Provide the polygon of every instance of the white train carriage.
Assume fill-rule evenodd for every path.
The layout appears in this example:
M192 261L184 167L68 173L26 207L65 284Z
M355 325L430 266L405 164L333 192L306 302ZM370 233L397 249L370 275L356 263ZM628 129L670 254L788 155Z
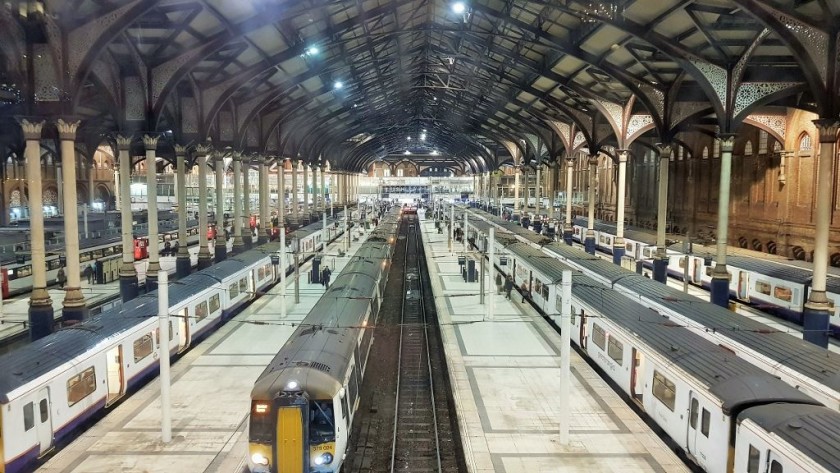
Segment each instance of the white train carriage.
M758 405L787 406L791 409L810 409L819 403L812 398L684 327L670 323L657 313L578 273L574 278L572 297L571 339L598 365L612 382L643 409L658 426L704 470L717 473L731 472L737 454L731 447L737 444L735 425L739 414ZM535 302L547 308L547 315L556 317L561 305L556 285L566 267L555 260L546 259L542 253L522 244L513 244L505 249L514 261L510 268L517 280L535 287L549 285L547 289L530 291ZM800 449L799 455L809 456L808 450ZM836 417L840 415L828 409L821 408ZM554 297L554 304L546 298Z
M255 473L339 472L344 459L353 420L360 402L360 389L365 371L384 289L387 282L398 213L393 211L371 235L317 303L257 380L251 394L251 409L249 419L249 469Z
M157 292L138 297L116 308L44 338L0 358L0 472L15 473L30 469L37 459L47 454L91 416L116 402L157 371L159 345ZM168 348L174 356L189 348L280 277L269 256L282 250L276 241L241 254L170 284L169 313L179 315L171 320ZM309 243L310 248L321 242L320 231L309 228L301 232L301 240Z
M746 409L739 415L736 436L734 471L749 473L812 473L835 472L840 470L840 448L835 441L840 437L840 415L824 407L818 406L796 406L775 404L759 406Z

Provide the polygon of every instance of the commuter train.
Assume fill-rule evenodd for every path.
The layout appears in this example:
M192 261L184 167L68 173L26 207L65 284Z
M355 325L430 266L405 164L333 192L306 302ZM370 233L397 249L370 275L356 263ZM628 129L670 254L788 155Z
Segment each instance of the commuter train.
M49 453L92 416L114 404L157 371L159 347L157 293L152 291L76 325L64 329L0 357L0 473L15 473L29 470L40 458ZM169 286L169 314L177 314L170 323L170 340L164 342L174 356L182 353L231 317L258 294L278 280L281 269L272 263L271 256L283 251L278 242L271 242L240 254L188 276ZM327 226L325 237L322 221L296 231L292 237L298 239L305 260L343 231L336 222Z
M688 457L706 471L714 473L751 472L827 472L840 470L840 447L835 440L840 437L840 412L823 406L815 399L702 336L698 328L678 323L578 272L573 276L571 328L571 339L586 356L634 403L643 410ZM495 265L514 278L515 286L526 284L532 302L550 319L559 324L562 304L559 285L563 270L571 268L557 260L546 258L543 252L524 243L518 242L499 248ZM502 257L509 260L502 266Z
M813 271L790 262L744 255L727 255L727 270L730 275L729 289L731 299L753 306L801 325L804 308L810 294ZM686 277L690 284L709 289L716 255L712 253L697 253L687 254L668 248L668 275L682 281ZM631 268L651 277L653 259L656 253L655 237L642 231L625 230L626 256L638 264ZM833 335L840 337L840 276L828 275L825 294L832 304L830 324ZM616 231L615 226L596 221L594 226L596 247L601 252L611 254ZM574 240L582 245L586 234L587 220L579 218L574 221Z
M771 328L757 321L692 296L567 245L549 240L515 225L489 217L484 221L477 217L470 220L472 229L486 235L489 225L502 228L496 234L525 243L541 251L544 255L561 261L594 280L655 311L672 323L693 327L699 335L807 394L833 410L840 411L840 355L820 348L797 337Z
M353 421L357 414L361 386L389 272L394 242L400 220L399 211L392 211L384 217L377 228L357 252L256 381L251 396L248 463L252 473L319 473L339 471L344 460Z

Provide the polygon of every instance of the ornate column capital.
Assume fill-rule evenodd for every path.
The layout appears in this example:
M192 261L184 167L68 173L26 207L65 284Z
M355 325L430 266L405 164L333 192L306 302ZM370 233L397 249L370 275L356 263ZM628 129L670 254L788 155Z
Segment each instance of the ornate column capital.
M199 144L195 146L195 152L197 156L205 156L209 154L212 148L212 146L209 142L205 144Z
M628 159L630 150L628 149L618 149L616 150L618 161L619 162L624 162L626 163Z
M182 145L175 144L174 146L174 150L177 157L183 157L186 155L187 147Z
M222 162L223 164L224 158L223 153L219 152L220 151L215 151L212 156L212 159L215 161Z
M597 166L599 163L599 156L596 152L595 154L592 154L588 155L588 157L587 162L589 166Z
M129 151L130 147L133 140L131 137L126 137L122 135L117 135L115 138L119 151Z
M144 146L147 151L156 150L157 145L159 137L156 136L144 135L142 139L143 140Z
M721 142L721 151L723 152L727 151L730 152L734 149L734 145L735 139L737 135L733 133L720 133L715 137Z
M672 152L673 148L671 143L655 143L654 145L656 149L659 154L660 159L669 159Z
M840 128L840 119L832 118L826 119L818 119L813 121L813 122L817 128L820 143L835 143L837 139L837 133Z
M24 136L25 140L40 140L44 121L31 122L25 119L20 120L20 125L23 131Z
M62 119L58 119L56 123L59 132L59 136L61 140L67 140L74 141L76 137L76 133L79 126L81 122L77 120L68 122Z
M233 152L232 155L232 160L235 162L241 162L243 161L242 156L243 155L239 152Z

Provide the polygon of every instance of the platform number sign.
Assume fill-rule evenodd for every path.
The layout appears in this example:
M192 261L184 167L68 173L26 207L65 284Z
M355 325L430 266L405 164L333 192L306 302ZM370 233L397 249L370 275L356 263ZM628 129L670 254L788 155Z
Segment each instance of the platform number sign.
M508 258L504 256L501 256L499 262L500 266L507 266Z

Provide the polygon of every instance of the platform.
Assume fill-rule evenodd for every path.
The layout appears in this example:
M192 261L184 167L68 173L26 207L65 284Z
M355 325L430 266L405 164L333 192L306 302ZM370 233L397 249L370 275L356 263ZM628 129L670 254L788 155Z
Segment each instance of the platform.
M466 283L461 276L456 254L448 252L447 234L437 234L432 220L426 220L422 225L427 258L458 416L468 469L471 473L543 471L562 472L605 472L609 471L662 472L690 471L685 465L604 380L573 350L571 354L571 407L560 406L557 402L559 371L560 335L514 292L511 301L496 293L495 283L489 277L485 280L492 290L487 297L495 297L496 314L493 321L485 321L486 307L479 304L479 283ZM564 447L559 441L559 411L571 408L570 444ZM463 244L454 244L455 251L462 252Z
M310 268L310 263L305 263L300 274L300 304L294 304L294 278L287 278L288 312L286 318L281 318L281 292L279 283L172 365L172 442L166 445L161 442L160 380L156 378L134 393L97 423L37 470L44 473L167 472L189 473L196 472L240 473L246 471L247 439L246 428L250 405L250 393L256 379L324 292L324 288L317 284L307 284L306 270ZM353 241L347 256L337 257L338 250L342 248L343 238L328 247L326 260L336 277L365 238Z

